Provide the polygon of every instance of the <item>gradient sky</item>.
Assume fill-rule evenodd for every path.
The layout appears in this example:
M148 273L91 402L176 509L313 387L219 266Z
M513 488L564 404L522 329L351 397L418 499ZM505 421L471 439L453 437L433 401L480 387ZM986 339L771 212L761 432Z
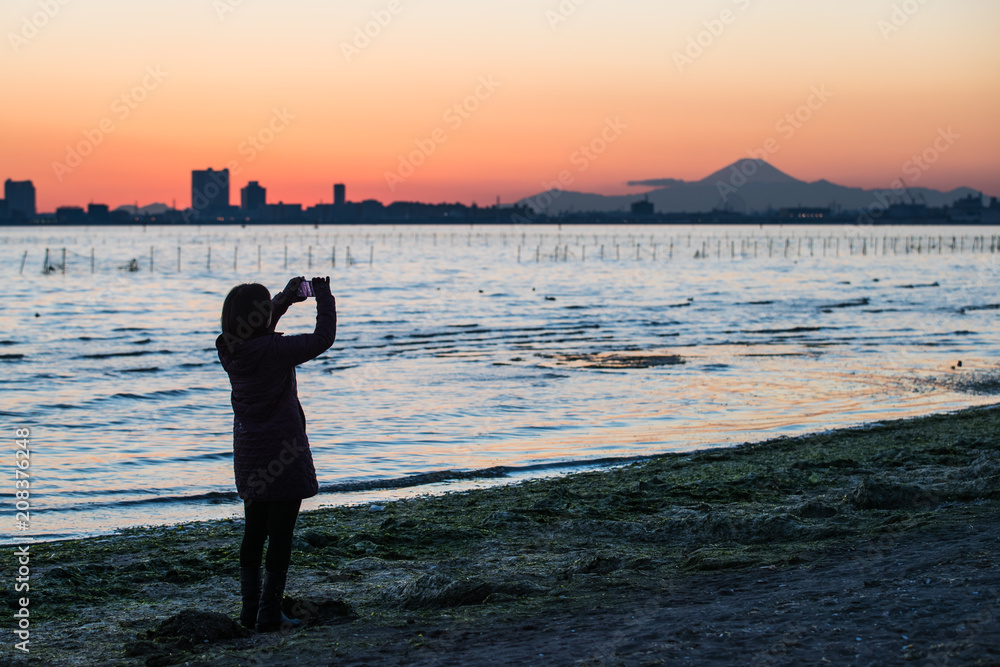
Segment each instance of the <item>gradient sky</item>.
M0 9L0 179L34 180L40 211L89 202L190 205L190 170L234 164L233 203L248 180L267 186L269 202L331 202L333 182L346 182L349 199L508 202L537 193L565 170L573 177L566 189L614 194L643 191L624 182L652 178L697 179L769 145L768 161L797 178L871 188L884 187L905 174L908 161L927 150L934 159L908 184L944 189L967 185L1000 196L1000 2L990 0L487 0L266 1L262 0L5 0ZM355 52L343 51L379 12L392 19ZM933 149L940 130L958 135L943 152ZM414 172L400 171L400 159L420 150ZM588 156L577 151L592 143L604 152ZM386 173L406 176L390 189ZM609 120L621 123L614 133L605 129Z

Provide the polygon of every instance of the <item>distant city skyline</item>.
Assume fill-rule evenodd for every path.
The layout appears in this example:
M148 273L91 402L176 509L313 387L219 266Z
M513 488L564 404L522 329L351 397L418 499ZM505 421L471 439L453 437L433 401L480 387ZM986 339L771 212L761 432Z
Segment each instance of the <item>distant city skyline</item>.
M252 180L265 185L272 201L331 202L331 182L350 183L354 200L457 201L484 205L532 196L568 170L573 190L611 195L642 194L628 182L668 179L694 180L739 158L760 157L808 182L823 179L862 189L886 187L901 176L916 185L944 190L965 186L989 193L1000 192L1000 42L1000 3L989 0L845 0L835 3L741 0L655 2L651 0L517 0L483 5L449 0L375 0L371 3L329 3L307 0L295 4L186 0L166 4L105 0L86 2L11 0L0 7L4 44L0 51L0 87L9 103L0 108L0 175L36 183L39 211L97 200L115 206L138 201L190 204L188 174L194 164L230 170L234 190ZM946 152L938 150L942 134L954 137Z
M487 223L531 224L539 215L560 217L591 213L601 217L619 212L638 219L689 214L740 215L818 222L852 220L862 225L903 220L1000 224L1000 198L964 186L945 192L924 187L912 187L901 177L886 188L870 190L846 187L823 179L807 183L774 167L763 159L741 159L696 181L657 179L632 184L647 188L646 194L614 196L568 190L559 187L571 181L571 173L566 169L542 191L503 206L499 198L494 206L469 206L457 201L432 202L366 199L355 203L347 200L347 183L332 184L333 203L268 201L266 186L252 180L239 190L239 203L232 203L230 169L195 169L190 171L191 207L176 207L159 202L138 206L138 202L113 209L102 202L58 207L54 212L26 213L34 209L36 193L33 182L5 180L5 199L0 199L0 221L7 223L37 219L69 224L136 222L141 214L157 223L238 223L243 222L310 223L346 223L450 216Z

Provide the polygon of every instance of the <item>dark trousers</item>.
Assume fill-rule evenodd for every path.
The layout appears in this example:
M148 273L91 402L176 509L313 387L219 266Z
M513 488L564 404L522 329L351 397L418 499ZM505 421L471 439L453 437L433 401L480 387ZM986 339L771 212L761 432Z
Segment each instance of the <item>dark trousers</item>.
M268 541L265 569L272 572L286 572L289 566L291 555L293 531L302 500L281 501L244 501L245 517L244 535L240 551L240 567L260 567L265 541Z

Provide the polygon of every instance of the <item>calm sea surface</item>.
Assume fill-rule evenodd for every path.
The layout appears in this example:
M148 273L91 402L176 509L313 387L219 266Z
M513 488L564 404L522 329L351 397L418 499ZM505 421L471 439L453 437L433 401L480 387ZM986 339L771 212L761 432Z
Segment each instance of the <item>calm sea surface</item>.
M997 402L1000 389L1000 258L998 228L700 227L194 227L0 228L0 273L4 280L0 326L0 415L7 435L6 518L0 517L0 535L53 539L109 532L122 527L231 516L242 512L233 488L230 389L213 347L223 298L234 283L260 281L276 292L294 275L331 275L340 315L336 346L297 372L322 493L303 507L375 500L497 482L487 478L388 489L418 474L509 467L510 478L553 474L598 460L719 446ZM31 429L31 527L15 530L14 431ZM278 327L287 334L313 330L315 302L294 305ZM53 271L42 273L47 248ZM134 258L138 271L122 270Z

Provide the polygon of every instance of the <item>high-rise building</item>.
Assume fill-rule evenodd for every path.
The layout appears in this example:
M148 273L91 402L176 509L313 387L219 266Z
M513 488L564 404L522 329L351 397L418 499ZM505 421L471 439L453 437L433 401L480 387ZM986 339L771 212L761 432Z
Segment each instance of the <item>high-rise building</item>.
M334 205L339 206L343 206L346 202L346 188L345 184L334 184Z
M31 180L18 182L7 178L4 189L9 215L13 219L35 218L36 213L36 190Z
M257 181L250 181L241 191L241 208L246 212L258 212L266 206L266 188L261 187Z
M109 205L103 204L89 203L87 210L87 215L90 221L94 223L99 223L108 222L110 218Z
M230 175L228 169L217 171L210 168L206 170L192 170L192 200L191 207L197 213L203 216L211 216L215 214L228 212L230 204Z
M0 199L0 220L6 220L9 216L7 201L4 199Z

